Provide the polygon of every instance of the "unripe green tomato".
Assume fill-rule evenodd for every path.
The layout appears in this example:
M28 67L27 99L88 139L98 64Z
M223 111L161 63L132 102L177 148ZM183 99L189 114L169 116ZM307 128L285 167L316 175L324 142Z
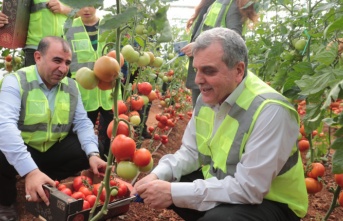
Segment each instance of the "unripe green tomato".
M115 188L114 187L111 191L110 195L112 196L116 196L118 194L118 190Z

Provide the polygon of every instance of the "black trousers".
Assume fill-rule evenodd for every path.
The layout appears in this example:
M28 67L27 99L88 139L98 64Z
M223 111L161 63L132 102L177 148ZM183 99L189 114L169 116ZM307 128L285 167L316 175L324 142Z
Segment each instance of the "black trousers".
M40 152L27 145L27 149L40 170L54 180L61 180L74 175L83 170L89 168L89 162L85 152L81 148L81 146L76 134L71 133L64 139L62 141L55 144L46 152ZM0 152L0 205L9 206L15 203L17 195L16 182L16 178L17 172L12 165L10 165L2 152Z
M207 211L199 211L191 209L180 208L173 205L168 208L173 210L182 218L187 221L192 221L196 220L203 221L265 221L300 221L300 218L296 216L292 210L285 204L280 203L264 199L262 203L257 205L245 204L221 204L214 208ZM197 179L203 179L203 176L200 170L199 170L192 173L181 178L180 182L191 182Z
M104 154L107 155L110 148L110 139L107 135L107 128L109 124L113 119L113 111L111 110L104 110L101 106L100 108L94 111L87 112L88 117L92 122L94 126L100 112L100 116L98 128L98 133L99 143L101 143L103 145L104 149Z

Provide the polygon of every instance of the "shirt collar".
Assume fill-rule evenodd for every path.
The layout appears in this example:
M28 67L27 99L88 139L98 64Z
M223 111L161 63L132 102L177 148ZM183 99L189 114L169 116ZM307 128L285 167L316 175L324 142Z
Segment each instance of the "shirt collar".
M228 103L230 106L234 106L233 105L236 101L245 88L245 85L246 77L245 77L232 93L226 98L224 102Z

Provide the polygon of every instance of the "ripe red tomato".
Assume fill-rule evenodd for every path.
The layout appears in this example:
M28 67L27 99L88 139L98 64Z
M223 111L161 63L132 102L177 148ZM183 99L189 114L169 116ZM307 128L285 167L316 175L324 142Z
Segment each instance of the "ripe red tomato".
M169 127L174 127L175 125L175 123L170 119L168 119L166 125Z
M310 171L308 171L307 176L312 178L317 179L319 177L320 177L324 176L325 170L325 166L324 168L323 164L319 163L312 163L310 167Z
M159 120L162 124L166 125L168 120L167 116L163 115L159 118L161 119Z
M64 184L59 184L57 187L58 190L60 191L65 188L66 188L66 185Z
M93 195L87 195L85 199L89 202L91 208L92 207L93 207L96 201L96 196L92 194Z
M128 108L123 100L117 100L118 115L122 114L126 114L128 110ZM112 106L112 110L114 111L114 106Z
M160 140L160 135L158 134L154 134L154 135L153 139L156 140Z
M57 188L59 186L60 182L57 180L55 180L55 187Z
M73 181L73 187L74 191L78 191L80 188L80 187L84 185L84 183L86 183L90 185L92 185L92 183L93 183L91 178L86 176L81 175L76 177L75 177Z
M89 202L86 200L83 201L83 206L82 210L90 209L90 207L91 207Z
M98 184L94 184L93 187L93 193L96 197L98 195L99 189L101 185L99 182ZM100 199L101 201L105 201L106 197L106 192L105 188L103 188L101 193L100 195Z
M121 197L126 195L128 191L128 187L123 183L119 183L118 186L118 192L116 196L117 197Z
M148 96L152 90L152 85L148 82L141 82L143 83L139 83L137 87L138 91L140 94Z
M338 202L341 207L343 207L343 192L340 192L338 199Z
M141 110L144 105L144 100L141 96L137 95L133 95L129 97L128 96L127 102L131 104L130 105L131 110L137 110L135 111Z
M308 140L304 139L298 141L298 145L299 151L304 152L306 151L310 148L310 144Z
M321 191L323 187L323 184L317 180L313 178L307 177L305 179L306 188L308 193L310 194L314 194Z
M168 143L168 138L164 139L163 140L162 138L161 143L164 144Z
M121 161L122 160L131 160L133 156L136 149L136 145L135 141L131 138L127 136L120 134L115 137L111 145L111 149L112 153L116 159L117 160Z
M136 150L133 156L133 162L139 167L143 167L148 165L151 159L151 154L149 150L145 148L141 148Z
M153 126L149 126L148 128L148 132L152 133L155 129Z
M61 189L60 191L65 194L69 196L73 195L72 194L72 192L70 188L64 187L66 188Z
M79 192L81 192L86 196L91 195L93 193L91 189L85 186L81 186L79 190Z
M11 62L12 60L12 56L13 55L9 54L5 57L5 59L7 62Z
M335 174L334 177L334 179L338 186L339 185L342 189L343 187L343 174Z
M77 191L73 193L72 193L71 197L75 199L85 199L85 195L81 192Z
M126 122L120 121L119 121L116 135L122 134L126 136L129 136L129 129L128 124L124 123ZM110 139L112 137L114 121L113 119L109 124L107 130L107 135Z

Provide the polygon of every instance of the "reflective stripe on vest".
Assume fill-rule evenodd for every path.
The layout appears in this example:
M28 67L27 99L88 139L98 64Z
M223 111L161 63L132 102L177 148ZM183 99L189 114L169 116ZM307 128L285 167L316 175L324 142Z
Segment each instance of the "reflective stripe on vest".
M46 151L55 143L65 138L68 134L72 126L72 120L74 117L78 99L78 91L77 86L74 80L69 78L64 78L58 86L55 102L56 105L52 116L48 101L45 95L41 90L38 81L35 70L35 66L29 66L31 67L24 68L17 72L15 75L20 83L21 93L21 109L18 123L18 127L21 131L21 134L25 143L42 152Z
M47 7L47 2L39 2L41 3L32 4L30 10L31 13L34 13L40 10L48 8Z
M102 50L106 42L98 42L97 51L94 51L88 34L80 17L73 20L72 28L71 26L66 32L65 35L66 40L70 43L72 51L72 62L70 66L70 71L73 79L75 77L76 71L82 67L87 67L92 70L94 66L95 61L102 55ZM87 112L97 110L100 106L105 110L111 110L113 103L112 95L112 90L101 90L97 87L91 90L84 89L83 87L79 85L79 88L84 106ZM101 30L98 30L98 37L100 34ZM121 92L118 97L121 99Z

